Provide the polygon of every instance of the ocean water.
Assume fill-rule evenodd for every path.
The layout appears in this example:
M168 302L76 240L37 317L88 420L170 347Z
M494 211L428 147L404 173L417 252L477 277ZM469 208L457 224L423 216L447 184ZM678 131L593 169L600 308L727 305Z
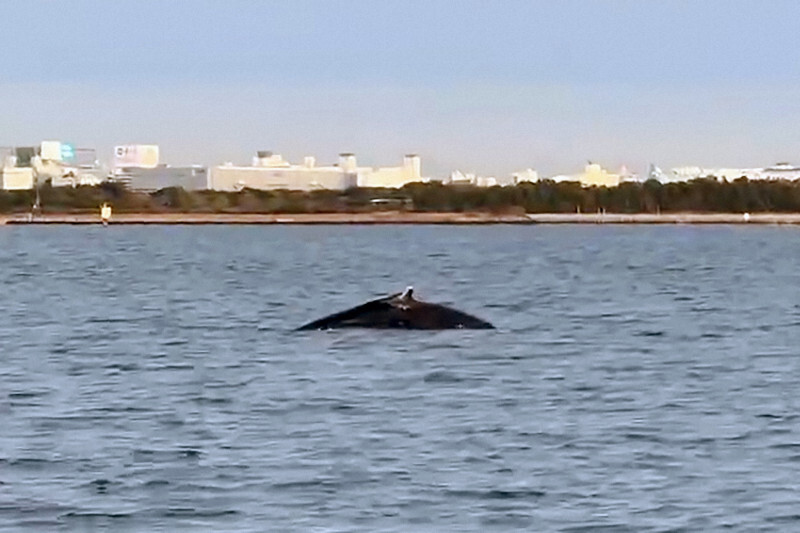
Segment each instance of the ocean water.
M800 229L784 227L710 226L249 226L0 227L0 531L566 531L800 531ZM402 289L413 284L420 299L450 304L493 322L498 330L425 332L361 330L297 333L292 329L314 318Z

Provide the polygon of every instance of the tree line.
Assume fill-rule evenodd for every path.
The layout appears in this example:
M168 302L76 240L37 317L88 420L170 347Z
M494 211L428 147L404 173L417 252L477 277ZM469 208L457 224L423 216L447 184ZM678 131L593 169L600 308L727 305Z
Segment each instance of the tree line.
M800 180L750 180L742 178L729 182L708 177L685 182L661 183L655 180L623 183L617 187L583 187L577 182L542 181L503 187L482 187L433 183L411 183L400 189L380 189L354 188L343 191L323 190L306 192L285 190L265 191L248 189L238 192L206 191L187 191L180 188L168 188L149 193L128 190L122 184L110 182L97 186L53 187L44 183L38 191L42 213L59 213L95 212L102 203L110 203L116 212L271 213L359 212L381 210L398 210L460 212L480 211L502 213L592 213L600 211L622 213L695 212L800 212ZM0 191L0 213L29 212L36 199L36 190Z

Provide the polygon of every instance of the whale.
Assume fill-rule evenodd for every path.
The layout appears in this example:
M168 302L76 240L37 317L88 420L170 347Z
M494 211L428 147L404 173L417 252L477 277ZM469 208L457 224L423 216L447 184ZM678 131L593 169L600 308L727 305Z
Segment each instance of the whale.
M491 323L461 311L443 305L416 300L413 295L413 287L407 287L405 291L367 302L355 307L320 318L297 328L297 331L324 330L348 328L397 329L420 330L473 329L495 329Z

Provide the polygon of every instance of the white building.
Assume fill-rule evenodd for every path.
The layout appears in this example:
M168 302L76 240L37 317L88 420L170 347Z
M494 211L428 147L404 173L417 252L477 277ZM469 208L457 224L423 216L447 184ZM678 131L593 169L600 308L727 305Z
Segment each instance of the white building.
M200 165L180 166L173 166L160 163L160 150L158 145L129 144L116 146L114 150L114 165L112 173L113 180L122 183L131 190L149 192L171 187L180 187L186 190L203 190L208 188L208 171L206 167Z
M561 182L578 182L584 187L598 186L601 187L617 187L621 183L623 179L621 174L611 173L596 163L589 163L584 168L584 172L571 175L557 175L550 178L552 181Z
M697 166L690 166L676 167L665 173L656 167L651 165L651 169L650 176L663 182L681 182L690 181L696 179L703 179L714 178L721 181L733 181L743 177L749 180L774 179L782 179L777 177L781 172L781 168L771 174L767 171L771 169L757 168L705 168Z
M106 167L100 164L93 149L77 149L70 144L63 143L59 141L43 141L40 146L39 155L32 159L32 165L39 181L49 181L53 187L66 186L97 186L108 179L108 171Z
M37 147L8 147L2 149L2 166L0 166L0 187L4 190L25 190L33 188L36 180L36 176L35 171L32 165L32 161L37 157Z
M238 191L246 188L266 190L276 190L281 189L296 190L345 189L357 185L357 175L355 165L355 157L351 154L341 154L337 165L323 166L317 167L314 157L305 157L302 165L292 165L279 155L266 151L258 153L251 166L241 166L228 163L210 168L208 183L210 189L225 191Z
M394 167L358 167L355 154L349 153L341 153L337 164L317 167L315 157L306 156L302 164L296 166L285 160L279 155L266 151L261 151L250 166L239 166L229 163L211 168L209 175L209 188L216 190L235 191L247 188L269 190L285 189L294 190L342 190L352 187L379 187L398 188L408 183L421 180L420 159L417 155L406 155L402 166Z
M32 167L19 167L4 164L0 171L0 188L7 190L27 190L34 188L34 172Z
M127 167L115 170L113 177L114 181L122 183L130 190L146 192L151 192L172 187L180 187L187 191L208 189L208 175L206 167L198 165L174 167L166 165L160 165L154 168L145 168Z
M30 189L37 183L42 184L49 181L52 186L98 185L107 179L108 173L106 168L95 159L94 149L75 149L72 145L54 141L44 141L38 146L9 148L3 160L3 188Z
M791 180L791 181L800 179L800 167L786 162L782 162L760 170L762 179L781 180Z
M477 180L475 173L464 173L459 170L453 170L450 174L443 182L444 184L449 185L474 185Z
M481 176L474 173L464 173L458 170L451 172L451 173L447 179L443 180L443 184L456 186L459 185L470 185L480 187L490 187L499 185L497 178L492 176Z
M400 188L409 183L422 181L421 168L421 161L419 156L415 154L409 154L404 157L402 166L396 167L378 167L374 168L366 167L357 168L357 182L359 187L388 188Z
M525 170L512 173L512 183L515 185L522 183L529 182L534 183L539 181L539 176L538 172L530 168L525 169Z

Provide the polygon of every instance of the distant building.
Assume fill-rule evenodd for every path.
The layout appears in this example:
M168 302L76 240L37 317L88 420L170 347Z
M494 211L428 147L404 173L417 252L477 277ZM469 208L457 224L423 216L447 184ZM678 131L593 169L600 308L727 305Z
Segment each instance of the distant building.
M622 175L610 173L598 164L590 163L584 167L584 173L569 175L557 175L550 178L552 181L561 182L578 182L584 187L598 186L609 187L617 187L622 181Z
M95 186L100 184L108 179L108 169L97 160L95 150L90 148L76 148L70 144L54 141L43 141L40 146L39 155L33 159L32 163L39 181L49 181L53 187L68 186L72 187L86 185Z
M659 175L652 175L653 178L663 182L684 182L696 179L716 179L722 181L733 181L743 177L750 180L756 180L765 179L763 172L764 169L758 168L704 168L697 166L672 167L669 172L663 172L658 169ZM656 169L659 167L652 167Z
M135 191L151 192L171 187L180 187L187 191L198 190L204 190L208 188L208 172L206 167L197 165L193 166L175 167L164 165L160 165L154 168L145 168L127 167L115 169L113 176L114 181L122 183L128 188Z
M238 191L246 188L266 190L286 189L291 190L312 190L327 189L342 190L357 185L355 158L352 154L340 154L339 165L317 166L314 157L306 157L302 165L292 165L277 154L267 151L260 151L251 166L240 166L229 163L213 167L209 174L209 188L224 191Z
M800 179L800 167L786 162L781 162L769 167L762 169L761 173L762 179L783 180L796 180Z
M342 190L352 187L373 187L398 188L408 183L421 180L419 157L413 154L405 156L403 165L396 167L358 167L355 154L349 153L341 153L337 164L317 167L315 158L307 156L301 165L294 165L283 159L280 155L267 151L258 152L251 166L240 166L228 164L213 167L210 172L209 185L211 189L233 191L247 188L267 190L285 189L310 191L323 189Z
M62 174L51 178L51 185L54 187L60 187L95 186L99 185L108 180L109 176L106 168L98 164L97 165L77 166L65 167Z
M539 176L538 172L530 168L524 169L526 170L516 172L511 175L512 179L512 183L515 185L528 182L533 183L539 181Z
M37 183L42 184L48 182L53 186L98 185L107 179L108 172L95 158L95 150L86 148L77 149L71 145L55 141L43 141L39 146L8 148L4 150L3 165L4 183L3 188L31 189Z
M443 182L444 184L449 185L474 185L477 180L475 173L464 173L459 170L453 170L450 174Z
M375 168L363 167L356 169L357 175L357 183L359 187L366 187L399 188L409 183L422 181L420 156L414 154L409 154L404 157L403 166L393 167L379 167Z
M626 165L622 165L619 172L620 180L621 183L630 182L640 182L640 178L639 175L629 170Z
M28 167L3 166L0 170L0 185L3 190L28 190L34 188L34 173L32 168Z
M2 149L2 168L0 168L0 187L5 190L21 190L32 189L35 183L34 170L31 163L36 154L36 147L8 147Z
M150 192L172 187L180 187L186 190L201 190L209 188L208 168L199 165L181 166L173 166L160 163L160 151L158 145L144 145L130 144L115 146L114 151L114 168L112 174L114 181L124 184L127 188L137 191Z
M478 176L475 181L475 185L479 187L491 187L498 186L498 181L496 177L492 176Z
M595 186L608 187L618 187L621 181L621 175L610 173L606 170L602 168L599 164L590 163L585 166L584 173L578 176L581 185L585 187Z
M762 169L758 168L721 168L717 169L709 169L705 170L705 177L713 177L719 180L729 181L733 181L740 178L745 178L749 180L758 180L763 179L762 173Z
M127 145L119 145L114 147L114 159L113 164L114 168L147 168L151 169L156 168L159 164L159 145L129 144Z
M460 185L470 185L480 187L489 187L496 186L499 184L497 179L492 176L480 176L474 173L464 173L458 170L454 170L447 179L443 180L443 184L455 186Z

